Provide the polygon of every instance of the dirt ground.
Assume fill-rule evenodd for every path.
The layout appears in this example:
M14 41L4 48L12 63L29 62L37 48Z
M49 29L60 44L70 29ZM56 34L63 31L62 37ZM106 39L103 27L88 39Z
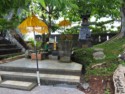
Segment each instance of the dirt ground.
M82 88L80 84L78 87L78 89L86 93L87 94L114 94L114 86L112 76L103 77L101 76L93 76L89 77L89 78L87 82L89 83L89 86L90 84L89 88L85 90L83 87ZM84 78L82 78L81 80L82 82Z

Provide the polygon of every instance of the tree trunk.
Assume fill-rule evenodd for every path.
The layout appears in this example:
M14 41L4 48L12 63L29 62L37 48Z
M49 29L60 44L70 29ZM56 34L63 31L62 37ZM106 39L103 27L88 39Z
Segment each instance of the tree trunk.
M48 28L49 32L48 35L50 38L51 32L51 18L49 13L49 21Z
M125 2L123 2L123 4L121 8L121 37L125 36Z

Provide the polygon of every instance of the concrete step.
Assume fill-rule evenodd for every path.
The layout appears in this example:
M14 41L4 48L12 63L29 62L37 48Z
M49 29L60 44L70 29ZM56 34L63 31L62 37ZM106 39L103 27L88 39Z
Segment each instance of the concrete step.
M34 88L37 84L34 82L21 81L13 80L5 80L0 82L0 87L9 88L17 89L24 90L30 90Z
M59 69L55 69L43 68L39 68L40 73L43 74L56 74L69 75L80 76L81 74L81 70L73 70ZM20 67L16 67L4 66L0 66L0 71L7 71L14 72L12 71L21 72L25 72L32 73L36 73L36 68L30 68Z
M0 60L2 60L2 59L11 57L18 56L24 54L21 52L17 52L19 53L14 53L8 54L0 55Z
M68 75L53 74L41 74L40 72L40 76L41 84L52 84L50 85L55 84L59 84L63 83L72 84L78 84L80 81L80 76ZM29 81L36 82L37 80L36 73L31 73L17 72L4 71L0 71L0 74L3 80L12 80L25 81Z
M0 51L0 55L8 54L13 53L21 52L21 49L19 48L8 48L10 49L1 48Z
M4 43L9 44L11 43L9 40L3 39L1 41L0 39L0 44L6 44Z

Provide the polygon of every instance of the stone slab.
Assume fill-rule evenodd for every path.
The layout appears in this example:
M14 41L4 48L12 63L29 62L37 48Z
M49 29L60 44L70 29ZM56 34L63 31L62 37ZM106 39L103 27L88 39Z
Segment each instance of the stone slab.
M95 53L96 52L100 51L104 51L104 49L102 48L94 48Z
M0 84L0 87L12 88L16 89L25 90L29 90L33 89L36 85L36 83L34 82L32 82L20 81L10 80L4 80L6 81L2 81Z
M106 58L105 57L105 56L104 52L100 51L98 52L94 52L93 55L94 59L98 60Z

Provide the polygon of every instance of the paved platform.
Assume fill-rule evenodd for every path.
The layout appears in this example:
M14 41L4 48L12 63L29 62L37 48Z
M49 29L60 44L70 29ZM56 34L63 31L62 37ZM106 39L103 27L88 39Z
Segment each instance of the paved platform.
M33 89L34 90L28 91L19 90L4 88L0 88L0 94L85 94L85 93L78 90L79 89L71 88L60 87L46 86L38 86Z

